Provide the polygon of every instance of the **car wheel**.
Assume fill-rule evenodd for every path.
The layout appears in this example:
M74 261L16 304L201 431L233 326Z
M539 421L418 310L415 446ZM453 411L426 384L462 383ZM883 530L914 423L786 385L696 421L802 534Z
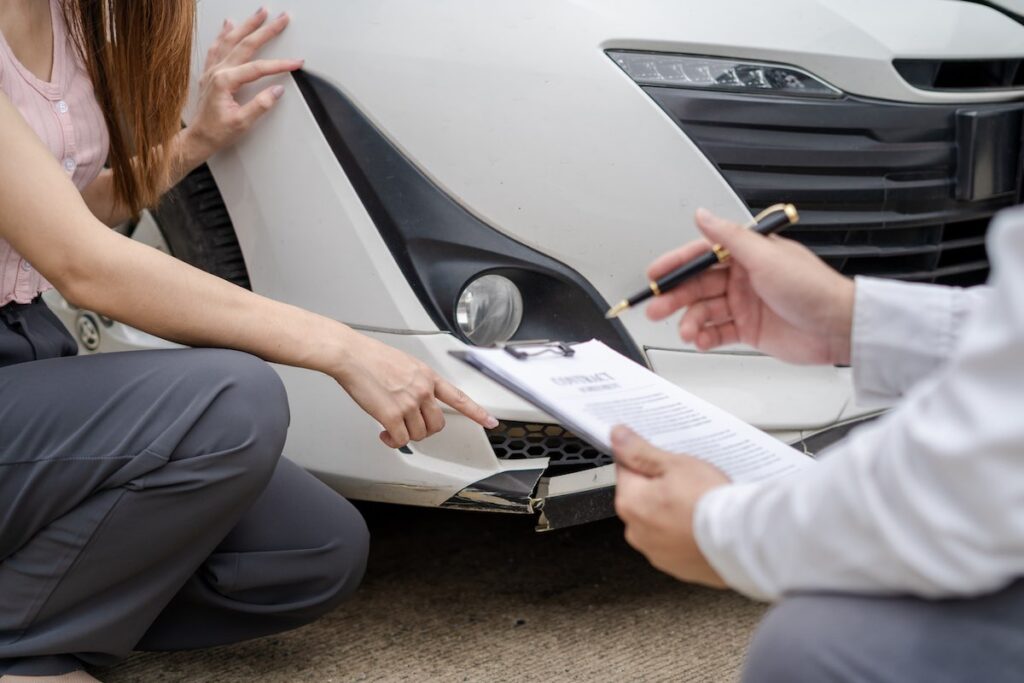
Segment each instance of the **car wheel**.
M159 248L165 247L170 254L198 268L248 289L251 285L242 253L234 228L214 178L206 165L201 165L165 195L158 207L148 216L144 214L132 229L131 237ZM147 234L155 228L160 235Z

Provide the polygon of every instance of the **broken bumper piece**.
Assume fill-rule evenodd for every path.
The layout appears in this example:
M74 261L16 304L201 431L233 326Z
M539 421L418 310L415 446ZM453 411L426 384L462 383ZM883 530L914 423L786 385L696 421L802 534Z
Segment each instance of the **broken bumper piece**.
M614 516L614 464L567 474L545 477L543 469L506 471L479 481L451 497L442 507L470 510L526 514L538 514L537 531L545 531L573 526Z
M615 465L609 464L565 474L551 475L549 469L532 469L510 470L488 477L464 489L444 503L443 507L471 510L526 514L538 514L537 531L546 531L569 527L614 516ZM792 445L812 457L844 437L851 429L877 418L878 413L839 424L801 439Z

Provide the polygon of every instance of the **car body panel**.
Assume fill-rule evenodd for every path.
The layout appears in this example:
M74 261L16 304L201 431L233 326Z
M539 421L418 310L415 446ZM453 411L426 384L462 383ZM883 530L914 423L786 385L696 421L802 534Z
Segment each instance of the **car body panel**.
M1019 99L1023 91L939 92L914 89L893 68L893 58L1010 58L1024 56L1024 27L991 7L952 0L779 0L775 2L634 0L525 0L487 3L470 0L349 0L339 3L279 0L273 8L291 14L291 25L262 54L266 57L303 57L306 70L339 89L403 155L439 188L488 225L578 271L610 302L645 284L644 268L657 255L697 236L691 216L699 204L739 222L751 218L745 205L714 166L673 120L604 53L608 48L650 50L781 62L803 68L852 95L914 103L977 103ZM284 97L250 135L209 162L237 233L254 291L347 323L428 363L504 421L545 422L549 417L448 356L464 346L455 335L438 328L413 291L327 143L293 79L284 75L258 84L284 84ZM484 430L449 410L446 430L401 452L385 447L378 438L379 427L328 378L302 369L280 368L292 404L292 425L285 453L351 497L430 506L478 501L481 509L544 510L544 502L606 490L613 482L613 467L564 475L542 475L547 460L502 461L495 457ZM633 310L622 321L655 371L692 392L789 441L867 413L854 402L849 369L788 366L738 347L703 355L679 340L674 321L655 323ZM253 9L246 0L206 0L198 4L198 54L203 54L228 16L237 22ZM534 498L508 497L481 484L503 479L538 479ZM604 494L587 502L608 509ZM552 517L574 518L553 504ZM198 74L194 74L190 107L195 105ZM75 312L67 307L61 316L72 325Z
M893 57L943 56L968 57L1024 54L1024 28L991 9L973 4L928 0L844 2L840 0L783 0L769 4L531 0L509 3L356 0L338 4L280 3L293 20L267 56L302 56L307 70L336 86L435 184L491 226L583 273L610 302L643 284L643 270L654 256L696 236L691 217L698 203L735 220L750 219L746 207L700 150L604 53L606 48L623 47L761 59L795 64L854 94L913 102L1011 99L1014 93L927 93L908 86L891 66ZM398 331L435 332L313 122L294 84L285 79L286 95L255 135L211 162L238 231L255 289L350 323ZM813 431L857 414L847 369L795 368L736 349L724 354L699 355L680 341L673 322L653 323L634 311L623 322L659 373L764 429L790 433ZM375 440L375 427L340 395L327 399L327 388L306 392L304 383L289 386L299 415L289 446L312 468L350 478L343 491L416 484L417 463L428 458L474 469L446 479L446 493L488 471L482 460L493 460L481 432L451 416L449 430L416 446L399 469L388 465L395 458ZM545 417L507 392L448 360L446 352L462 344L446 333L380 336L433 365L504 420L537 420ZM200 47L207 45L225 16L239 17L250 8L240 0L223 0L200 5ZM358 454L324 453L324 443L354 443ZM349 457L360 464L355 474L332 460ZM280 227L305 217L291 239ZM330 413L346 412L329 427Z

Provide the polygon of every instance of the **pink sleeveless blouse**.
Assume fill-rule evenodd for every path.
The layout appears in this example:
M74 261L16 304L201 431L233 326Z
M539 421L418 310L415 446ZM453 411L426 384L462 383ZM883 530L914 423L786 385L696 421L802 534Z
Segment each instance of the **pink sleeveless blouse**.
M18 61L0 32L0 89L61 164L70 179L80 191L93 182L105 164L109 145L108 132L89 77L68 35L58 0L50 0L53 36L53 64L50 82L39 79ZM4 240L0 238L0 306L11 302L26 303L52 286Z

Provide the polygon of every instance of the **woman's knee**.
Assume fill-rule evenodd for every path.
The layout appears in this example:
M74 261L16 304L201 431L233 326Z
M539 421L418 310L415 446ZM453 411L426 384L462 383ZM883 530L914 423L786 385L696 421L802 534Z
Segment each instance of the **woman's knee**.
M338 533L343 534L347 541L334 553L343 555L344 559L337 557L339 563L343 563L339 585L334 598L335 602L348 597L360 586L365 573L369 554L370 540L370 533L363 517L353 505L346 500L345 504L349 511L345 518L344 524L339 526Z
M294 616L298 621L308 621L329 610L358 587L365 569L369 546L369 531L359 511L349 502L293 462L282 458L270 483L222 545L221 550L229 554L231 571L237 573L222 584L239 603L277 604L281 616ZM237 587L244 587L244 594L234 593Z
M181 370L189 376L184 379L201 403L202 415L196 419L193 431L200 432L200 451L245 452L245 456L269 476L272 472L283 447L290 418L287 398L283 384L274 370L265 362L249 354L221 349L186 350Z
M311 549L312 562L307 566L309 580L302 583L299 588L307 593L301 600L311 607L310 616L317 617L328 612L354 593L361 583L364 576L369 553L370 535L364 519L353 505L339 495L335 513L321 523L321 542L319 547Z
M287 396L282 381L275 371L265 361L246 353L228 350L215 349L203 351L205 357L192 369L202 374L221 389L219 400L230 415L244 428L243 432L253 438L283 444L290 418Z
M217 588L221 595L236 604L241 612L248 611L246 605L259 605L261 613L277 625L274 629L293 628L309 623L328 613L356 591L365 572L369 548L369 532L361 515L348 501L336 495L336 502L328 514L323 514L296 532L294 542L281 544L272 539L266 547L239 552L229 552L230 564L223 572L224 579ZM215 556L214 563L221 561Z

